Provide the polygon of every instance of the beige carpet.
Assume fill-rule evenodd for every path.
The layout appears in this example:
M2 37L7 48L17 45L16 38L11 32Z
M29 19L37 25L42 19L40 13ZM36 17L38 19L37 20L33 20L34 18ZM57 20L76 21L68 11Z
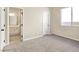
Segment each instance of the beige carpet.
M13 44L6 46L3 51L6 52L75 52L79 51L79 42L69 39L61 37L54 35L46 35L46 36L35 39L31 40L27 40L27 41L21 43Z

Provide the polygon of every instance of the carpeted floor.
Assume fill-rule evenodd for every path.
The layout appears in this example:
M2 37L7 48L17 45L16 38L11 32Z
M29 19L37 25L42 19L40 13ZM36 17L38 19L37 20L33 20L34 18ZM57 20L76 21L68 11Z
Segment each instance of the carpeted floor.
M76 41L69 39L61 37L54 35L47 35L43 37L41 37L36 39L28 40L24 42L13 44L11 44L5 47L3 51L6 52L75 52L79 51L79 42L77 41Z
M10 44L17 43L18 42L19 44L22 40L20 35L12 35L14 36L10 36Z

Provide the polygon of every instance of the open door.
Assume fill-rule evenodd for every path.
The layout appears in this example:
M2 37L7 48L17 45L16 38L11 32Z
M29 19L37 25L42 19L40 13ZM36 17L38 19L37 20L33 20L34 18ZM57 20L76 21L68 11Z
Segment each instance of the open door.
M0 50L3 50L3 48L5 45L5 9L6 8L2 7L0 9Z

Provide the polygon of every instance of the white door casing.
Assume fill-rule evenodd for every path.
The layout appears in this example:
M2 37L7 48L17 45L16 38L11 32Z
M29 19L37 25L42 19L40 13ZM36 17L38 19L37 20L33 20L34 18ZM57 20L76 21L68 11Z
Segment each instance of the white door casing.
M5 28L5 33L6 37L5 35L6 39L6 41L5 39L6 43L5 41L6 45L9 45L9 7L7 7L6 10L6 17L4 18L6 18L5 22L6 26L5 25L6 30Z

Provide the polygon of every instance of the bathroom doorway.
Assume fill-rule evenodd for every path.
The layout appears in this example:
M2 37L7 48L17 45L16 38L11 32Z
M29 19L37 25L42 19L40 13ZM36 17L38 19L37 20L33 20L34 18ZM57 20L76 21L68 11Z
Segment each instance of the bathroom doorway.
M23 27L23 9L18 8L14 7L10 7L9 10L9 44L22 42L23 40L23 35L22 31Z

